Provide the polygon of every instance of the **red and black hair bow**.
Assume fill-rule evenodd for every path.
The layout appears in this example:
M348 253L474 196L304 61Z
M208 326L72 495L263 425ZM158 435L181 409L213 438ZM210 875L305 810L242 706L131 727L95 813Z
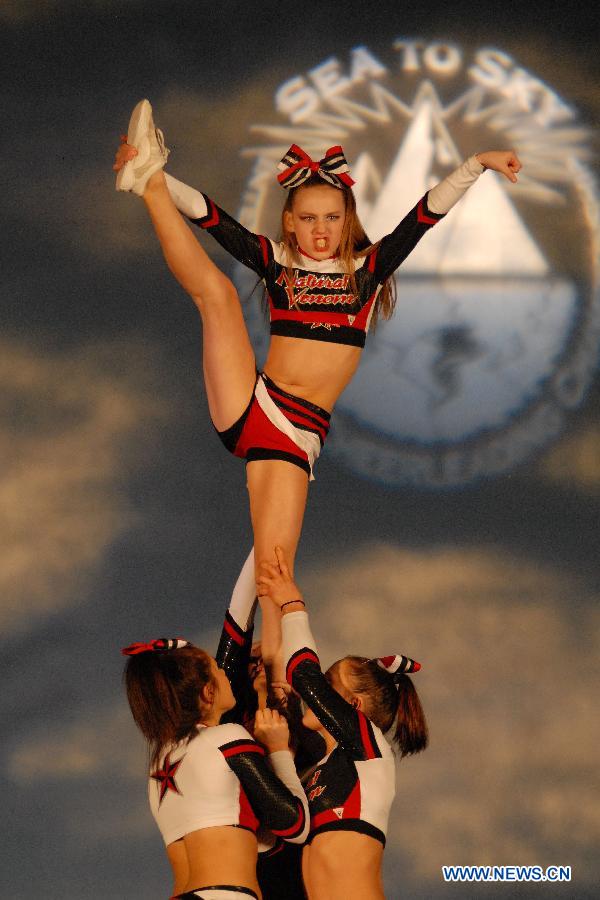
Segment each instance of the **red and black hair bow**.
M421 664L406 656L400 654L375 659L375 663L390 674L395 677L405 674L415 673L421 669Z
M315 174L337 188L350 187L355 183L348 173L349 167L341 146L337 145L328 149L324 157L319 161L315 161L303 150L294 143L289 149L278 165L280 173L277 177L280 185L286 189L291 189L299 186Z
M164 651L182 648L192 646L187 640L179 638L171 639L160 638L147 642L135 642L124 648L121 651L123 655L133 656L141 653L150 652Z

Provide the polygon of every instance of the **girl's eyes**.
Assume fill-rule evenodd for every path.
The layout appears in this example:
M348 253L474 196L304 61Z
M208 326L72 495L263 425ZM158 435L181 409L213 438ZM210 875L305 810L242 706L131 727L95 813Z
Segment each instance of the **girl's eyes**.
M326 215L327 220L336 221L341 217L337 214ZM312 221L316 218L313 216L305 215L300 217L302 221Z

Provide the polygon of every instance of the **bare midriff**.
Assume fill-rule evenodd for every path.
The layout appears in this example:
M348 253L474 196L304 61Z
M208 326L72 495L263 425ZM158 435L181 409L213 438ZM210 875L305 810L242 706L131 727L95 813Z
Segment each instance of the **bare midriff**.
M362 348L349 345L320 341L280 336L273 336L264 369L269 378L284 390L309 401L331 412L339 396L351 379L359 364Z
M257 843L255 835L249 830L232 826L218 826L197 830L184 835L184 841L189 868L188 880L185 890L189 891L212 885L227 884L251 889L261 897L256 875Z
M381 900L385 900L381 876L383 845L377 840L366 835L354 832L331 832L319 833L303 851L302 864L303 876L309 900Z

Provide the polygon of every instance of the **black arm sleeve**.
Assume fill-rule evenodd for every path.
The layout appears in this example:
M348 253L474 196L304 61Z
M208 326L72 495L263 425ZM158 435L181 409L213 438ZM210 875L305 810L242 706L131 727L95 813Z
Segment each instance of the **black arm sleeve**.
M407 214L393 231L379 241L374 250L375 257L374 264L368 265L369 257L366 267L370 269L373 273L376 283L380 284L390 277L412 251L423 236L431 227L443 218L445 214L437 214L429 210L427 203L427 193L414 208Z
M330 685L321 671L318 658L309 648L304 648L293 655L288 663L288 680L313 712L321 723L337 742L357 760L371 759L381 756L370 721L362 712L358 711L349 703Z
M207 214L202 218L190 220L195 224L208 231L227 252L244 265L256 272L261 279L265 276L266 270L273 257L272 247L270 242L266 237L252 233L231 216L219 207L208 196L203 195L207 205Z
M237 705L241 703L245 695L248 676L248 670L253 634L253 626L244 632L227 610L215 659L218 667L224 670L230 682L236 701L236 709L231 713L238 712ZM228 717L227 721L239 721L239 717Z
M307 824L306 815L303 803L279 779L269 767L265 759L263 750L256 742L242 739L223 744L220 749L228 764L239 780L255 814L262 824L276 835L288 840L303 839Z

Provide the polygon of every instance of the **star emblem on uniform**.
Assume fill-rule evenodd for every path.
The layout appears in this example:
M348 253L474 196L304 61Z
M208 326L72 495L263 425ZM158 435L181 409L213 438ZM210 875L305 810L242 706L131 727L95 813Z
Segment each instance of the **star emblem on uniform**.
M175 775L184 757L171 763L170 756L168 752L163 761L162 766L156 772L152 773L150 777L156 780L160 785L159 807L168 790L181 794L175 780Z

